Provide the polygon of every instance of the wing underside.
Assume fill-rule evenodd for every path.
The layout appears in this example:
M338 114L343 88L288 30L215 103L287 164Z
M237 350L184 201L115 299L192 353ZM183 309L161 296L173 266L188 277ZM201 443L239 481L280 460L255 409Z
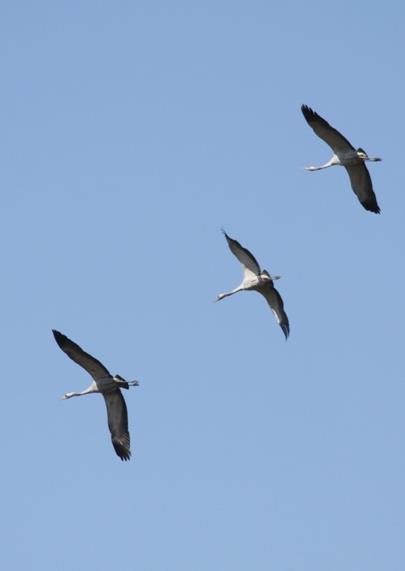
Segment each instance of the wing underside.
M103 364L92 356L83 350L80 346L58 331L53 330L54 337L59 347L63 351L76 363L82 367L92 376L94 380L111 376L109 372Z
M123 396L120 390L118 389L111 392L102 394L106 404L108 420L108 424L111 435L112 444L117 454L121 459L126 461L130 459L131 454L130 447L130 435L128 429L128 416L126 404Z
M257 261L251 252L242 246L238 241L231 238L224 232L225 237L227 241L229 247L231 251L242 265L244 274L244 281L250 280L260 275L261 270L259 265Z
M356 150L351 144L338 130L331 126L328 122L306 105L302 105L301 110L308 124L320 138L330 146L335 153L343 153Z
M280 294L274 287L270 282L258 290L264 296L284 334L286 339L289 337L290 329L288 317L284 309L284 304Z
M376 196L373 190L372 181L367 167L363 161L345 167L349 175L352 189L357 196L360 202L366 210L376 213L380 213L380 209L377 202Z

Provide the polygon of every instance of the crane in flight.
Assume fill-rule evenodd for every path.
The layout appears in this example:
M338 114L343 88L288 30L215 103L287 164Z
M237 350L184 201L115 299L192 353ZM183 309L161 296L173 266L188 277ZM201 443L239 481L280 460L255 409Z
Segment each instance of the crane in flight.
M365 209L378 214L380 211L374 191L370 175L364 161L381 161L380 157L371 157L361 148L355 149L351 144L339 131L334 128L324 119L306 105L302 105L301 110L308 124L320 138L330 146L334 154L328 162L319 166L307 166L305 170L314 171L338 165L345 167L350 179L352 189Z
M127 381L118 375L112 376L102 363L86 352L77 344L63 334L56 330L52 331L57 344L73 361L85 369L91 376L94 380L87 389L81 392L71 392L63 394L62 399L69 399L76 396L81 396L94 393L102 393L106 404L109 430L110 430L112 443L116 453L121 459L126 461L130 459L131 454L130 447L130 435L128 429L128 417L126 404L120 389L129 389L130 386L139 386L138 380Z
M219 294L215 301L219 301L226 297L230 296L241 291L246 291L253 290L262 294L272 310L287 340L290 330L289 321L284 309L283 301L273 282L282 276L272 276L265 270L261 270L257 261L250 251L245 248L237 241L231 238L223 231L229 247L232 252L242 265L244 276L241 284L236 288L231 291Z

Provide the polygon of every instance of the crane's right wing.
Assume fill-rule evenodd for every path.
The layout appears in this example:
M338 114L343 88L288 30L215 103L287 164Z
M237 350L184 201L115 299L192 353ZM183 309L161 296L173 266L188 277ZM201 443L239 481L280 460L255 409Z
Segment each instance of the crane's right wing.
M271 283L269 283L264 286L258 290L264 296L266 300L273 312L275 316L277 321L281 328L284 334L286 339L289 337L290 329L288 317L284 309L284 305L281 296Z
M52 330L55 339L59 347L76 363L85 369L92 377L95 381L101 378L107 378L111 376L109 372L102 363L87 353L77 344L68 338L68 337L56 330Z
M360 202L366 210L376 213L380 213L380 209L377 202L376 196L373 190L372 181L367 167L363 160L354 164L350 164L345 167L349 175L353 191L357 196Z
M344 152L355 150L351 144L343 135L309 107L305 105L301 105L301 110L307 122L317 135L329 145L335 153Z
M107 393L102 393L106 404L108 419L108 424L111 435L112 443L117 455L123 460L128 461L131 455L130 446L130 437L128 429L128 417L126 404L123 396L120 390L118 389Z
M231 251L243 266L244 276L244 280L250 280L254 277L259 276L261 272L260 267L257 261L250 251L243 247L241 245L239 242L231 238L223 231L225 237L227 241L229 247Z

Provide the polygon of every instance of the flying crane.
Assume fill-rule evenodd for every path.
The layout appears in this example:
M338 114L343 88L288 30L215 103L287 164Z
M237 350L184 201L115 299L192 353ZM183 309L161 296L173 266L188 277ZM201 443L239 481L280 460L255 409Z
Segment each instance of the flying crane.
M112 376L102 363L87 353L78 345L58 331L53 330L54 337L59 347L76 363L85 369L92 377L93 381L87 389L81 392L70 392L63 395L62 399L69 399L76 396L81 396L94 393L102 393L106 404L109 430L110 430L112 443L116 453L121 459L126 461L130 459L131 454L130 447L130 435L128 429L128 417L126 404L120 389L129 389L130 386L139 386L138 381L134 380L129 382L118 375Z
M307 166L305 170L314 171L338 165L345 167L350 179L352 189L365 209L375 213L380 213L380 209L374 192L370 175L364 161L381 161L380 157L371 157L361 148L355 149L347 139L324 119L306 105L302 105L301 110L307 122L314 132L332 148L334 154L328 162L320 166Z
M253 290L262 294L272 310L287 340L290 330L289 321L284 309L283 301L279 293L274 286L274 281L280 279L281 276L272 276L265 270L261 270L257 261L250 251L245 248L237 241L231 238L223 231L229 247L232 252L242 265L244 276L241 284L236 288L231 291L219 294L215 301L219 301L224 298L239 292Z

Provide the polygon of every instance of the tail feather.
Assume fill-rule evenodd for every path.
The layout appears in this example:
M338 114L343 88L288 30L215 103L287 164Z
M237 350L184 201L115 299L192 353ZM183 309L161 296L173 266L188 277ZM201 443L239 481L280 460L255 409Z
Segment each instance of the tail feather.
M129 389L129 385L127 381L122 377L120 375L116 374L114 377L114 379L119 385L119 387L125 389Z
M120 375L116 374L114 377L115 382L116 381L120 388L127 389L129 389L130 386L138 386L139 384L140 383L136 380L131 381L127 381L122 377Z

